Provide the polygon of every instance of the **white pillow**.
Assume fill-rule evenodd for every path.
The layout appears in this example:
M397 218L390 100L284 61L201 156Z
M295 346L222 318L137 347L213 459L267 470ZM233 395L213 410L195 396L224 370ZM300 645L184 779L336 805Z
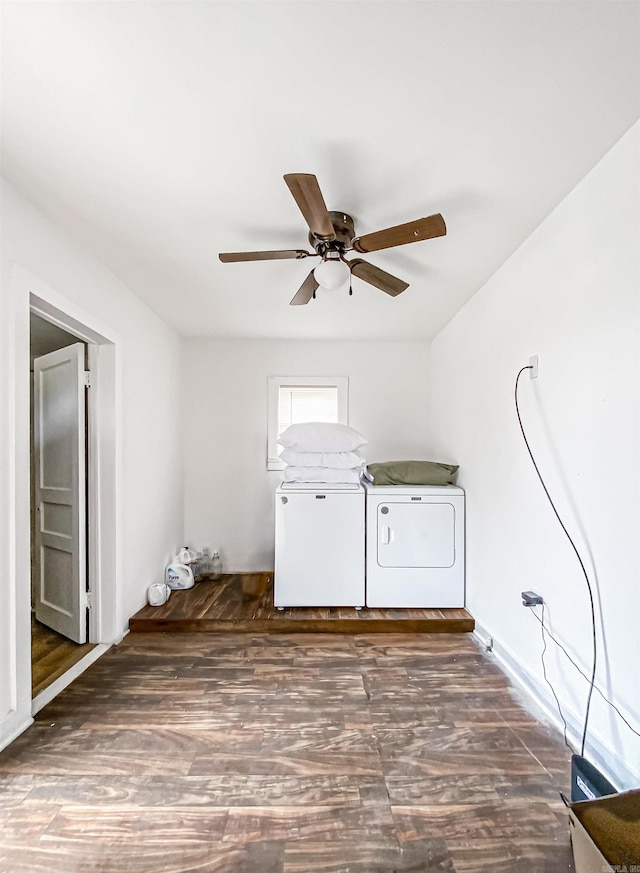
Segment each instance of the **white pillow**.
M286 449L281 452L279 458L285 463L292 466L305 467L324 467L338 469L350 469L365 464L365 461L357 451L343 452L332 452L328 453L318 452L307 452L295 451L292 449Z
M345 483L351 484L360 482L360 468L352 469L336 469L321 467L303 467L287 466L284 470L284 482L293 482L332 483L330 484Z
M348 426L336 423L306 422L292 425L284 430L277 441L284 448L298 451L313 452L347 452L354 451L368 441L354 429Z

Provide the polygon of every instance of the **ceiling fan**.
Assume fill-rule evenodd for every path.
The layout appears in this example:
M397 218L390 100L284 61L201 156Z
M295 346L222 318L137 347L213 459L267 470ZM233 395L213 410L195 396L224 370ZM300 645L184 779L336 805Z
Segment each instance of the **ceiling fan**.
M446 226L442 215L438 214L362 236L356 236L354 219L344 212L328 211L315 174L285 174L284 179L310 229L308 239L315 252L298 249L271 251L219 253L222 263L279 259L302 259L308 257L320 257L322 261L309 273L289 305L302 305L315 298L317 287L332 289L344 285L349 278L349 293L352 294L350 276L354 276L395 297L408 287L408 283L357 257L346 260L346 252L367 253L446 235Z

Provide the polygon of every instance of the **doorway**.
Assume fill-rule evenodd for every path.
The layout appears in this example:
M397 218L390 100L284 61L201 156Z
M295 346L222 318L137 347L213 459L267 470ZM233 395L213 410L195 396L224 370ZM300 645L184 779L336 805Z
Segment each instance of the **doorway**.
M87 655L96 646L91 634L88 606L88 593L91 587L89 549L88 469L91 462L88 446L88 392L85 387L85 372L88 368L89 343L32 311L30 315L31 471L31 637L32 697L36 697Z

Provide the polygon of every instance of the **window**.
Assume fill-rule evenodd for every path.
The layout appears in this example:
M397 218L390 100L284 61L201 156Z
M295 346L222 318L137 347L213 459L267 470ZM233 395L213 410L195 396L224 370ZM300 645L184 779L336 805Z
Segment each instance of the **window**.
M268 415L268 447L267 470L281 470L285 466L278 456L283 448L276 443L280 433L292 424L314 421L348 424L348 377L269 377Z

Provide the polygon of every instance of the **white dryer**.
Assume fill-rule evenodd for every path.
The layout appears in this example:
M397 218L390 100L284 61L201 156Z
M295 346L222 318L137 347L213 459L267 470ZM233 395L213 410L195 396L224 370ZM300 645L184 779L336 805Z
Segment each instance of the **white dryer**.
M465 497L463 489L456 486L377 486L366 484L366 603L368 607L421 608L463 607L465 603Z
M362 608L365 604L365 492L361 485L308 484L282 484L276 489L274 601L275 607L336 607L347 606Z

